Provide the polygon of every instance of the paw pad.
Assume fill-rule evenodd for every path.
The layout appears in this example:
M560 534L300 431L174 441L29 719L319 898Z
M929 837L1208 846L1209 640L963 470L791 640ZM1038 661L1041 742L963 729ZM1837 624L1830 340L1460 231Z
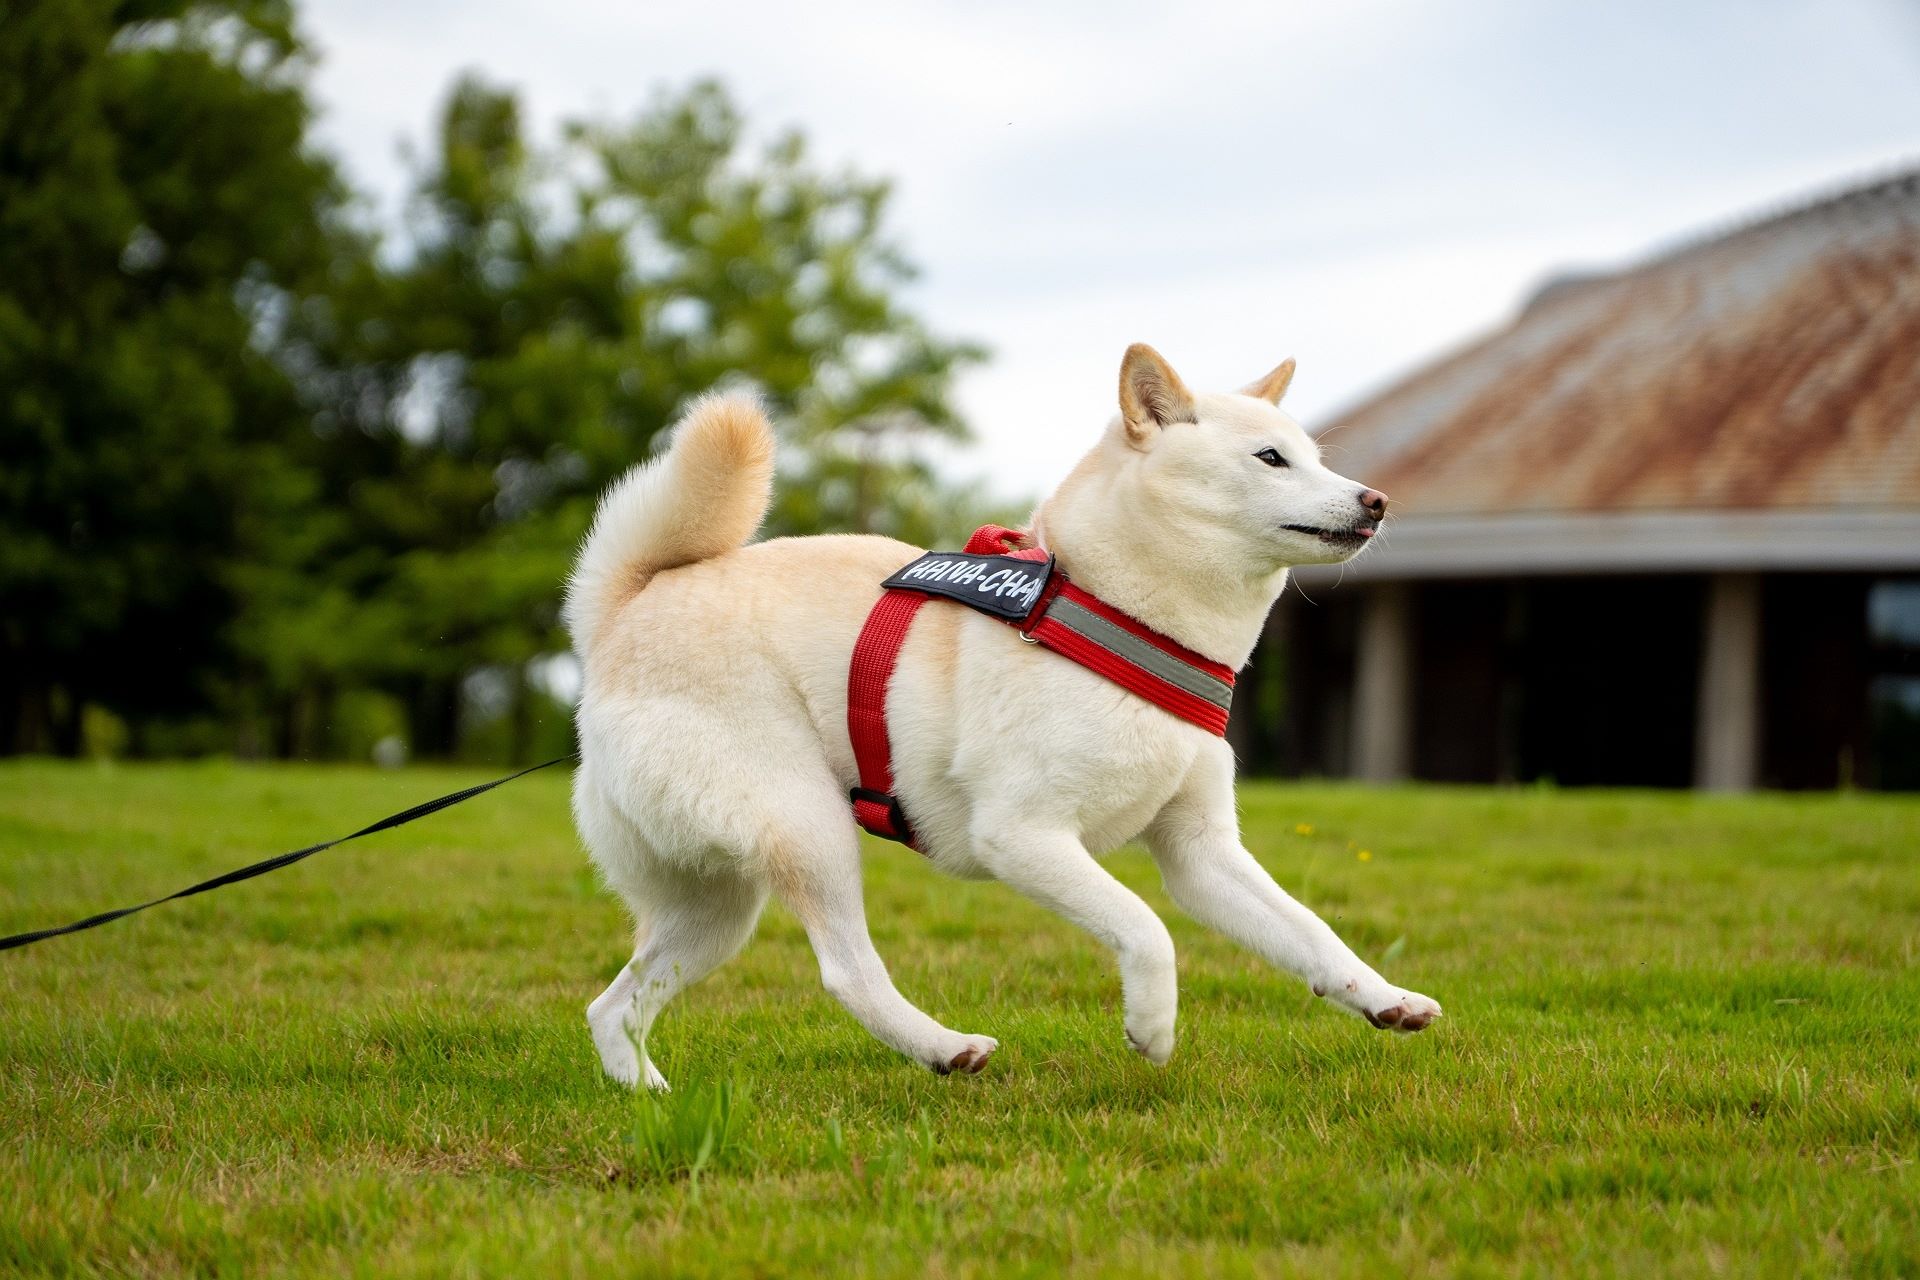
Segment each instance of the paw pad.
M1365 1012L1365 1017L1375 1028L1396 1030L1404 1032L1417 1032L1427 1027L1441 1013L1437 1007L1426 1007L1405 1001L1382 1010Z
M944 1075L957 1071L963 1071L969 1074L978 1074L985 1066L993 1051L989 1049L979 1049L968 1047L957 1054L943 1067L936 1067L937 1072Z

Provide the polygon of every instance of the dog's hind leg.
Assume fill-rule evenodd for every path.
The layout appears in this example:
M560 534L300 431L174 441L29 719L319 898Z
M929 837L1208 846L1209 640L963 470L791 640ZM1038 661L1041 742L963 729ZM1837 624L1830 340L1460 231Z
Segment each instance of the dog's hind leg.
M646 1037L657 1015L676 994L700 980L739 951L751 934L764 903L764 890L744 876L723 873L710 875L657 874L649 878L644 922L640 925L635 953L604 993L589 1005L588 1022L608 1076L630 1087L642 1083L651 1089L664 1090L668 1084L646 1053Z
M763 851L773 888L799 919L817 956L824 988L874 1036L897 1051L939 1073L980 1071L999 1044L994 1038L950 1031L899 994L872 942L865 917L858 836L848 807L835 789L822 788L815 803L791 809Z

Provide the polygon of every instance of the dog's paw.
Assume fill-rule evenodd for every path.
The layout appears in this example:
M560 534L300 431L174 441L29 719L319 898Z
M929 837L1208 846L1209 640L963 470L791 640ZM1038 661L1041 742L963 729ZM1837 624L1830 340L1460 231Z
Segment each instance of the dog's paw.
M668 1081L650 1061L635 1054L625 1057L613 1056L603 1060L603 1070L608 1079L629 1090L643 1087L650 1091L662 1093L670 1091Z
M930 1064L935 1073L943 1075L959 1072L978 1074L985 1066L992 1053L998 1048L998 1041L991 1037L972 1035L960 1037L961 1045Z
M1175 1045L1175 1032L1173 1026L1169 1025L1150 1033L1138 1033L1130 1027L1126 1029L1126 1037L1131 1048L1156 1066L1164 1066L1171 1058Z
M1442 1016L1441 1006L1429 997L1411 992L1400 992L1397 1000L1382 1007L1363 1011L1363 1015L1376 1028L1389 1029L1404 1033L1413 1033L1424 1029L1434 1020Z
M621 1040L600 1045L600 1056L604 1074L612 1081L627 1089L633 1089L641 1082L643 1074L642 1059L629 1040Z

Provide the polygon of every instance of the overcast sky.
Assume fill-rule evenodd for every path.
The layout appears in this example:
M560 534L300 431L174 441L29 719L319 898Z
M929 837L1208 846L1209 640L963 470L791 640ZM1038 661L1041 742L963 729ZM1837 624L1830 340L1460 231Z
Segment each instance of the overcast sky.
M407 181L399 143L422 140L453 74L470 67L518 88L536 130L581 112L628 114L657 86L719 76L763 134L798 125L820 159L896 180L893 231L924 271L912 299L938 331L985 341L995 354L960 390L980 443L954 464L1009 494L1039 494L1068 467L1110 415L1119 356L1129 341L1153 342L1195 386L1226 389L1255 378L1289 353L1301 364L1287 407L1313 427L1417 364L1504 320L1541 279L1566 267L1618 265L1662 244L1920 159L1920 9L1891 0L1710 3L1123 3L652 3L642 0L306 0L304 22L320 53L321 136L390 210Z

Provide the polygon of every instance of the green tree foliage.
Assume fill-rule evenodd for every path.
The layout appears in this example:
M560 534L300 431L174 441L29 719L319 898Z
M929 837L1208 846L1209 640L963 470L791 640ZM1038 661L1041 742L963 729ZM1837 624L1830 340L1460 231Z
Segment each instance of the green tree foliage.
M291 384L252 338L285 294L314 286L333 256L342 189L331 167L304 145L309 108L300 85L301 55L284 3L93 3L88 0L30 0L0 9L0 600L0 747L77 749L82 707L100 702L135 720L204 708L219 692L212 674L229 658L243 562L269 557L274 509L303 494L298 461L286 444L306 426Z
M885 234L886 184L817 167L795 133L753 147L737 110L713 83L659 96L633 119L576 122L545 144L528 139L514 95L469 77L454 86L418 173L401 236L382 250L352 221L348 192L307 142L306 63L285 3L90 5L55 1L6 12L0 43L0 665L0 750L78 749L82 708L99 706L132 725L135 750L223 748L294 755L359 754L376 734L399 729L421 754L524 755L565 741L568 717L528 676L566 646L556 620L561 581L600 488L651 451L690 396L727 382L761 390L786 439L775 530L869 529L924 542L957 537L981 512L978 495L940 484L926 446L966 438L949 398L952 375L981 352L934 336L897 301L911 269Z
M925 437L965 438L947 399L952 373L979 351L934 338L893 299L909 268L881 233L885 184L815 171L795 134L748 155L741 118L716 84L660 96L633 121L575 123L547 148L529 143L512 94L470 77L454 87L410 204L405 258L351 297L322 341L337 348L317 365L350 369L352 404L375 408L357 427L403 445L385 481L349 490L367 542L393 551L363 590L400 629L384 646L390 682L404 690L413 742L431 754L456 750L462 727L462 691L487 690L505 709L508 754L524 759L540 721L563 720L526 679L531 662L566 647L557 619L558 585L602 487L648 453L691 395L730 381L759 388L788 428L792 482L779 511L783 531L882 527L934 538L962 527L966 504L943 492L914 446Z

